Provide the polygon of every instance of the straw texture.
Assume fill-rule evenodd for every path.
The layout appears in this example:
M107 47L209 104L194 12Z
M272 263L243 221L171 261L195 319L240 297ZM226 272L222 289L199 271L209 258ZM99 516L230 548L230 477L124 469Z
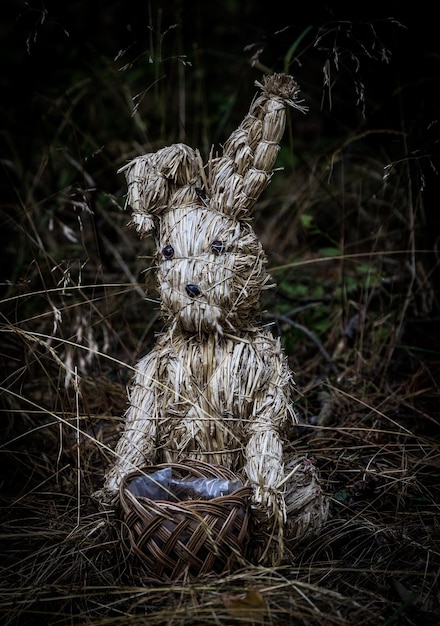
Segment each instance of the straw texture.
M172 145L135 159L119 170L125 174L128 185L127 204L132 210L132 222L140 235L144 236L155 229L158 223L157 217L166 209L186 205L205 205L216 211L243 218L250 213L259 197L271 179L273 166L279 151L279 142L284 132L286 120L286 107L290 106L302 112L307 110L299 99L299 87L292 77L281 73L264 78L263 83L256 83L263 91L254 101L243 121L224 144L223 155L209 160L204 167L199 152L182 143Z
M254 497L258 500L268 500L261 489L263 485L270 489L276 502L276 484L283 473L280 453L281 441L296 420L293 408L293 381L278 339L258 331L250 332L241 341L234 337L217 337L210 334L205 342L191 341L183 334L175 334L170 330L159 338L153 350L139 363L130 395L124 433L117 446L118 461L107 475L106 489L116 494L122 477L145 463L170 462L186 458L195 458L227 467L235 471L245 467L250 480L260 487ZM247 468L246 456L253 459Z
M167 327L151 351L139 363L130 393L124 431L115 450L116 462L108 471L102 491L97 495L104 502L116 505L125 476L147 464L177 463L187 459L198 460L244 474L252 487L253 545L256 560L279 564L282 559L286 534L299 537L319 528L327 512L313 463L286 457L287 434L296 420L293 404L295 391L293 378L279 340L259 323L261 292L273 286L265 268L267 259L250 223L251 210L270 180L284 130L287 105L305 111L298 98L298 86L290 76L274 75L265 79L244 120L224 144L223 155L212 158L203 167L199 153L181 143L135 159L124 168L128 185L127 202L132 208L132 222L141 236L152 233L157 244L156 273L162 313Z
M163 317L171 327L198 334L232 332L240 328L253 326L259 309L262 290L270 287L272 283L265 269L266 257L259 242L249 224L203 207L182 206L163 213L158 235L157 284L161 297ZM170 259L164 258L164 252L170 244L175 252ZM198 290L197 295L187 291L186 285L195 285Z

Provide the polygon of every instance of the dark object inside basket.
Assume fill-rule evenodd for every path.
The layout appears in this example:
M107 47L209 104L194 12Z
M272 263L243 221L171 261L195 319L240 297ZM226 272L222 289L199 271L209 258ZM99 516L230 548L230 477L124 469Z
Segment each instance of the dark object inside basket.
M175 501L173 502L188 500L199 499L206 500L231 494L240 488L244 486L242 480L216 477L177 477L173 476L172 467L167 467L148 474L142 475L134 477L127 483L127 487L134 496L139 497L144 497L154 500Z

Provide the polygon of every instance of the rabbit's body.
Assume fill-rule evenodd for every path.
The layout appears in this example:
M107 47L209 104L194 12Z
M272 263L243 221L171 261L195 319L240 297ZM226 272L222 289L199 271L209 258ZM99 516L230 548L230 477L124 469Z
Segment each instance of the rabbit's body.
M238 472L244 472L255 487L255 499L263 502L267 507L269 498L274 498L279 505L282 500L278 485L284 478L283 446L288 431L295 419L292 404L292 377L282 355L278 341L267 332L259 331L245 333L240 337L217 337L210 335L204 339L168 332L160 337L152 351L139 362L130 396L130 406L127 412L124 432L116 451L118 460L107 477L106 488L116 494L122 476L144 465L195 459L221 465ZM262 446L259 441L266 441L266 451Z

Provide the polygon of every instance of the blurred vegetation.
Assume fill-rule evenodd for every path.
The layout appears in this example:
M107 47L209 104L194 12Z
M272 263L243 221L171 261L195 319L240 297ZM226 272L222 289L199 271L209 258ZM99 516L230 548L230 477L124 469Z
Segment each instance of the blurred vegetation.
M234 618L223 595L257 587L271 610L246 623L350 624L434 624L439 622L439 398L440 356L439 255L440 215L438 208L440 59L435 20L430 7L403 8L399 2L385 2L378 8L329 9L323 2L304 7L231 0L222 3L102 1L3 0L0 26L1 74L0 333L2 436L2 576L0 606L6 624L205 623L231 624ZM110 568L110 547L90 545L78 529L95 521L86 496L100 485L126 404L126 388L137 360L148 351L161 327L150 261L153 244L126 228L125 181L116 171L132 157L181 141L200 149L205 157L225 140L243 118L263 73L283 71L293 74L300 84L308 114L291 111L274 178L258 205L255 220L277 287L264 301L264 318L281 336L298 383L298 408L304 427L294 444L316 458L332 503L332 521L313 545L299 548L296 562L281 571L248 570L223 581L202 581L199 586L172 591L132 589Z

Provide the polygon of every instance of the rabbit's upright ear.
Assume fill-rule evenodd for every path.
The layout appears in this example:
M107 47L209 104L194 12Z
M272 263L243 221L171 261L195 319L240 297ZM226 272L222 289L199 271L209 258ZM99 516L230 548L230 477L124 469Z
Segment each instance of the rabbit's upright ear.
M157 220L160 214L168 208L173 205L177 196L180 202L191 201L195 195L195 191L200 180L200 166L196 151L184 144L173 144L157 151L136 158L120 169L119 172L124 172L127 181L128 189L126 204L132 208L132 215L130 224L135 226L140 236L144 237L155 229Z
M295 108L304 113L307 109L299 98L299 88L296 82L291 76L284 74L274 74L264 78L263 83L255 83L263 91L255 98L246 116L238 128L231 135L224 145L223 156L211 160L209 167L209 178L212 206L223 212L241 218L250 214L261 193L269 183L272 176L272 170L280 148L279 143L284 132L286 120L286 110L288 106Z

